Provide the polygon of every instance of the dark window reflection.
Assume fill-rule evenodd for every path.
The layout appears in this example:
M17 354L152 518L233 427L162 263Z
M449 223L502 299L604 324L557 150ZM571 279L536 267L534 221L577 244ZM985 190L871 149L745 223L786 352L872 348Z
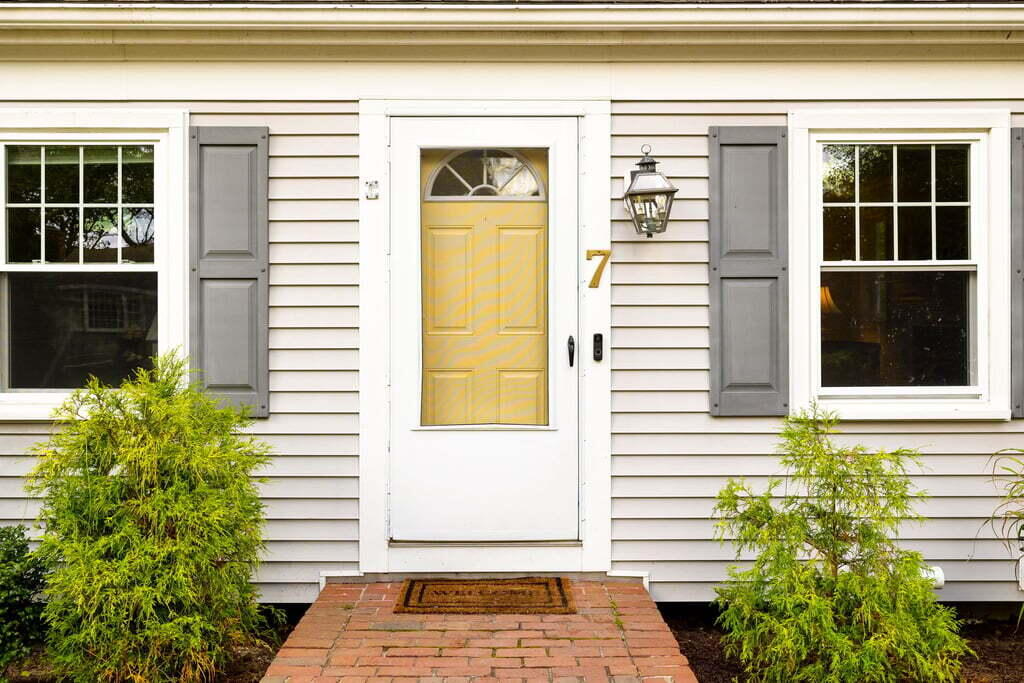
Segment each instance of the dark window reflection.
M899 260L930 260L932 256L932 211L930 206L903 206L898 208L899 228Z
M855 209L851 207L825 207L823 217L824 239L823 244L825 261L853 260L856 258L855 247Z
M860 386L970 386L969 284L970 272L942 272L822 272L821 277L821 367L822 387Z
M84 202L89 203L114 204L118 202L118 147L94 146L86 146L84 150Z
M61 146L46 146L45 151L45 198L47 203L77 203L79 198L79 147Z
M890 260L894 257L893 234L893 207L860 207L860 261Z
M899 145L897 148L898 160L897 197L898 202L931 202L931 145Z
M47 262L64 262L79 263L79 208L45 208L45 225L46 237L45 254Z
M136 368L150 367L150 359L157 351L157 277L155 273L94 274L72 273L10 273L9 279L10 323L10 368L12 388L71 388L81 386L91 374L108 383L117 383L130 376Z
M859 180L859 202L888 202L893 200L893 145L863 145L858 148L860 157Z
M26 263L37 262L41 259L40 226L41 209L35 208L8 208L7 213L7 262L12 263Z
M937 258L953 260L969 258L969 207L963 206L938 206L936 212Z
M154 148L150 146L127 146L122 148L122 203L154 203Z
M39 203L41 198L41 148L37 146L7 146L6 168L7 172L7 203Z
M969 154L969 145L937 145L935 149L936 201L941 202L967 201L969 194L969 166L968 162Z

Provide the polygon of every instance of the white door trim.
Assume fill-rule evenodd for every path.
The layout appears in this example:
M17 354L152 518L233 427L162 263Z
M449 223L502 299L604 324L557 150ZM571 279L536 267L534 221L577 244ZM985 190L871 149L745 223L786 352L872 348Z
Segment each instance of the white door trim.
M399 557L388 546L387 518L390 325L389 316L389 133L391 116L574 116L579 118L580 153L579 202L580 358L581 542L580 548L494 547L478 552L445 553L449 559L460 558L457 565L439 560L438 571L609 571L611 556L611 471L610 272L596 290L586 287L596 263L585 261L586 249L610 249L611 226L611 154L610 105L609 101L361 100L359 117L361 194L359 205L360 236L359 361L359 492L359 555L361 572L407 571L407 555L430 556L433 549L402 549ZM605 361L592 361L591 342L594 332L605 336ZM377 182L379 199L368 199L367 185Z

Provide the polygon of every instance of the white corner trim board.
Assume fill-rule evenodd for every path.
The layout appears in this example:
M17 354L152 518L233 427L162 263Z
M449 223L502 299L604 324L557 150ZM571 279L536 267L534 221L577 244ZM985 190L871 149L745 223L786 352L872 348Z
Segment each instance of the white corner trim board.
M552 101L480 100L361 100L359 114L359 153L360 185L378 182L379 199L362 196L359 202L360 323L359 468L360 570L364 572L414 571L424 560L459 571L493 571L494 565L517 570L554 571L607 571L611 565L611 374L609 361L580 364L580 543L575 546L390 547L388 529L390 358L390 176L389 153L391 117L401 116L431 116L577 117L579 124L579 267L579 331L581 340L597 332L610 334L610 285L607 279L598 290L586 287L592 266L584 260L585 249L609 249L611 238L611 205L608 193L611 158L611 128L610 103L606 100Z

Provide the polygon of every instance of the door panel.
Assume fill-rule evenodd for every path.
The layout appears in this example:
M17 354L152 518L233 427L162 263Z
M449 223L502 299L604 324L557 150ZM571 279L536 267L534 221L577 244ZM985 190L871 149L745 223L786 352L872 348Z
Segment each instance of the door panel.
M565 341L578 330L577 122L575 118L395 118L391 119L391 339L389 532L394 541L526 541L575 540L579 538L578 367L569 365Z

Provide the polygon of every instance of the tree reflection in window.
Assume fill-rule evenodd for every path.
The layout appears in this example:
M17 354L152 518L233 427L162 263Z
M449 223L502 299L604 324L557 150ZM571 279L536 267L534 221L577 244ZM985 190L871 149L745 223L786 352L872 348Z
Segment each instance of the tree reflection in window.
M534 169L522 158L514 152L495 149L474 149L454 152L446 157L434 172L428 186L428 198L439 199L492 199L497 200L543 198L543 187Z

